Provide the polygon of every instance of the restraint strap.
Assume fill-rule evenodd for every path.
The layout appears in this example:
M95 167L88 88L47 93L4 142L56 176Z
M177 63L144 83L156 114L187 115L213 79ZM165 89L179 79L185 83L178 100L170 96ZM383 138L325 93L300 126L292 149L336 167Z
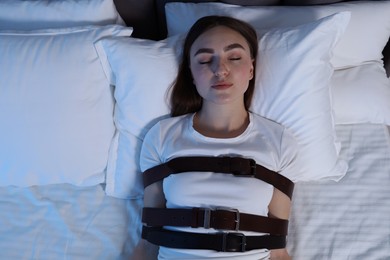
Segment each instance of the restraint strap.
M290 180L282 175L257 164L254 160L238 157L200 157L196 156L194 157L181 157L175 158L163 164L150 168L144 172L143 177L144 187L161 180L173 174L192 171L201 172L212 172L233 174L234 176L241 177L253 177L259 179L272 185L288 196L291 200L294 187L294 183Z
M267 235L261 236L246 236L242 233L230 232L217 233L211 234L182 232L167 230L160 228L148 227L144 226L142 230L142 237L152 243L158 245L172 248L193 249L206 249L225 252L243 252L255 249L272 249L285 248L286 244L286 237L284 236Z
M237 209L223 208L218 208L214 210L203 208L182 209L176 208L153 208L143 207L142 222L148 226L160 227L165 226L177 226L197 228L199 227L208 228L213 228L219 230L238 230L259 232L264 233L268 233L274 235L287 235L288 229L288 220L271 218L252 214L240 213Z

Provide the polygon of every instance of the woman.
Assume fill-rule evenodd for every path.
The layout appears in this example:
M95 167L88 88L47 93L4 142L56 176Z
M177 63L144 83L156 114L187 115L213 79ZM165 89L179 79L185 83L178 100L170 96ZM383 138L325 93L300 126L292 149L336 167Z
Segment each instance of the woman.
M249 222L243 218L265 219L266 230L271 225L269 221L275 220L277 230L279 223L287 223L290 209L290 198L283 192L265 181L251 177L237 177L241 170L232 170L233 174L223 173L226 165L222 165L221 171L208 171L209 161L213 163L215 158L243 158L245 162L256 162L257 166L256 171L263 166L288 177L291 172L296 153L296 142L290 133L283 127L248 111L254 90L255 69L258 44L256 33L251 26L234 18L218 16L208 16L197 21L189 31L185 40L182 58L177 77L171 92L171 118L160 121L146 134L141 153L141 168L144 172L154 167L155 172L148 172L147 176L161 173L159 165L176 158L196 156L206 160L190 162L187 158L180 164L190 168L179 174L168 174L164 180L157 179L146 184L144 199L144 221L149 226L164 226L164 230L144 228L143 238L135 251L136 259L156 259L157 248L159 259L202 259L207 258L230 259L291 259L283 245L268 245L269 240L250 246L252 238L265 238L271 231L242 227ZM172 209L185 209L185 213L192 212L201 212L202 223L188 225L175 222L186 217L171 212ZM234 230L216 227L223 225L224 218L218 218L217 214L229 214L236 216ZM162 220L166 213L175 221ZM155 211L166 207L169 211ZM229 161L229 169L235 163Z

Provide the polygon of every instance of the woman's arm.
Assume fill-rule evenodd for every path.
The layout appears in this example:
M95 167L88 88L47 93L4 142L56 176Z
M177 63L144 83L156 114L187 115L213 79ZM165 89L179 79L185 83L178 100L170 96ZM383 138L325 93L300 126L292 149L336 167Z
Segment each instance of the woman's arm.
M164 193L163 195L162 181L159 181L150 185L145 188L144 195L144 207L152 207L161 208L165 207L166 203ZM136 246L134 250L133 255L131 259L138 260L157 260L158 251L159 247L141 238L139 242Z
M275 188L274 189L273 196L269 205L269 217L283 219L289 219L290 212L291 206L291 202L289 198L283 193L279 190ZM281 249L279 249L271 250L271 254L270 259L273 260L291 260L291 258L285 248Z

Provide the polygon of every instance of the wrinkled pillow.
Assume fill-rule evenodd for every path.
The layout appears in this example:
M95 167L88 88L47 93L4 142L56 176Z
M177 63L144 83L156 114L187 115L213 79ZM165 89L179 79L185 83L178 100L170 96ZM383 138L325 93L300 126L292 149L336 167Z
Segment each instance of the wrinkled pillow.
M387 76L382 63L372 62L359 66L335 71L331 80L331 85L332 101L336 124L372 123L377 124L383 124L390 125L390 80Z
M327 179L338 180L346 174L347 166L345 161L339 159L340 144L337 139L334 127L334 121L331 104L330 88L329 84L333 73L333 68L330 62L333 50L348 24L350 16L350 12L343 12L323 18L317 21L292 28L284 28L272 30L266 33L261 37L259 45L259 56L257 60L257 83L251 110L265 117L273 120L289 128L296 137L300 146L300 153L297 170L300 174L296 181L306 181L318 179Z
M132 29L117 25L108 25L102 27L94 26L32 31L0 31L0 120L1 124L0 147L0 185L28 186L61 183L69 183L83 186L104 183L109 151L115 132L115 126L113 120L114 101L110 84L107 80L94 45L97 40L110 36L131 36Z
M294 26L313 21L338 12L345 11L351 12L351 20L344 34L334 49L334 54L331 60L332 65L336 68L341 68L357 66L368 61L381 61L382 57L382 52L388 41L390 36L390 1L353 1L326 5L308 6L252 6L248 7L221 3L167 3L165 8L167 24L168 35L173 35L187 32L191 25L198 19L203 16L214 14L232 16L248 22L256 28L260 30L278 27Z
M115 87L114 95L116 101L114 118L118 131L118 141L110 153L106 182L106 194L121 198L135 198L142 196L143 190L141 174L139 166L139 155L143 138L148 130L161 118L168 116L169 112L169 106L166 98L167 90L174 80L177 72L177 57L169 40L158 41L130 38L115 37L101 40L95 44L97 49L108 79Z
M339 144L336 140L330 101L329 80L334 70L329 62L333 48L347 26L350 17L349 13L344 12L307 24L296 27L272 30L264 34L260 40L260 46L257 70L257 83L253 102L252 111L285 125L292 130L300 146L300 157L297 161L297 172L294 181L329 179L339 180L346 173L346 163L338 159ZM107 194L117 197L130 198L141 196L143 190L139 165L139 151L144 135L156 121L168 115L169 111L167 91L175 79L177 73L179 50L183 36L177 35L161 41L118 38L102 39L96 45L108 78L115 87L116 106L115 111L115 121L119 131L117 149L111 153L110 166L107 176Z
M61 28L85 25L98 25L119 24L124 25L124 22L117 11L113 0L63 0L59 1L37 0L0 0L0 30L6 29L9 30L25 30L38 29Z

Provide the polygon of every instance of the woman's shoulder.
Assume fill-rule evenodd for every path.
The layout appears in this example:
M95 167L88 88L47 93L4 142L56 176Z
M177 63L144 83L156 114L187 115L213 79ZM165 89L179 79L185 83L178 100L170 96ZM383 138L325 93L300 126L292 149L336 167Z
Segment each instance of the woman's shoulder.
M163 118L163 119L157 122L154 126L154 127L158 127L162 129L168 129L166 128L176 127L181 124L185 124L187 121L191 116L191 114L187 114L179 116Z
M147 131L146 138L150 135L154 135L158 134L171 132L174 129L183 129L183 128L191 117L191 114L187 114L185 115L173 117L167 117L162 119L158 121Z
M283 125L279 123L261 116L257 115L253 115L253 121L257 124L256 128L259 129L258 134L268 143L270 148L275 152L276 169L283 175L295 181L295 177L298 171L294 168L297 164L292 162L295 162L298 153L299 147L297 140L291 130Z
M279 131L283 132L285 129L285 127L281 124L277 122L262 116L254 113L250 113L251 115L251 120L252 120L255 127L259 127L263 129L265 128L269 128L271 130L276 131L280 132Z
M289 141L287 142L292 143L296 142L296 141L294 134L290 131L290 129L283 125L277 122L256 114L252 113L252 119L254 128L258 134L262 136L268 140L274 140L276 145L277 144L282 140Z

